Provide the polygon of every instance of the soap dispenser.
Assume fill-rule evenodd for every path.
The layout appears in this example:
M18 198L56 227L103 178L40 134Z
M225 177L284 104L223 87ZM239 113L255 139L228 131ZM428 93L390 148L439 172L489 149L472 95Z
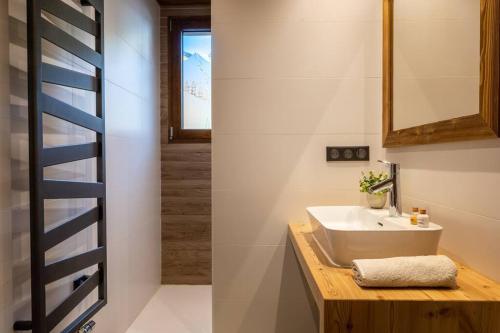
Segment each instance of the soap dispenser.
M420 209L420 211L418 215L417 216L417 222L419 227L424 228L428 228L429 226L429 217L427 214L427 210L425 209Z

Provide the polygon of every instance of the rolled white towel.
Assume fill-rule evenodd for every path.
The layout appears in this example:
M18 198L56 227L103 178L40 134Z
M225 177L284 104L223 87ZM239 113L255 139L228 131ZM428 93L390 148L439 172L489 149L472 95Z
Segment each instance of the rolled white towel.
M366 287L440 287L457 288L456 282L457 270L455 263L446 256L437 255L434 256L398 257L382 259L363 259L353 260L353 276L356 283L361 286Z

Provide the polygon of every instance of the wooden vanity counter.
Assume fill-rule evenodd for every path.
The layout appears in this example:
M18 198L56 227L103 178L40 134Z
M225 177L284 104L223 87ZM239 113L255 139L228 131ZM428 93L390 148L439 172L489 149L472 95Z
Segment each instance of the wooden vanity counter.
M289 236L302 270L306 278L320 314L320 333L327 333L485 333L500 333L500 285L457 262L459 288L454 290L446 289L415 288L409 289L384 289L362 288L355 283L350 269L332 267L313 240L309 224L289 224Z

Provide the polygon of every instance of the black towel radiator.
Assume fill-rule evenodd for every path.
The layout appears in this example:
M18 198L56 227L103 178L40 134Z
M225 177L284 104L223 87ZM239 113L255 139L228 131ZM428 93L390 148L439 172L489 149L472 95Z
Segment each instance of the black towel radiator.
M103 0L85 0L80 2L84 6L92 6L95 11L94 20L59 0L27 0L28 48L29 149L30 185L31 287L31 321L19 321L14 324L14 330L31 330L35 333L49 333L76 307L93 291L98 287L98 300L65 328L62 333L78 332L107 302L106 278L106 218L104 104L104 59ZM43 114L47 114L96 132L96 142L50 148L43 147ZM44 222L44 205L46 199L72 199L74 198L97 198L97 206L92 209L49 231L45 231ZM72 236L97 223L97 248L85 253L47 265L45 261L45 252ZM44 178L43 172L45 167L82 160L96 157L97 167L97 179L95 183L50 180ZM50 313L46 312L46 285L96 264L98 268L96 273L89 277ZM63 86L96 92L96 117L43 93L42 86L43 82ZM42 38L52 43L95 67L95 76L87 75L42 62ZM95 50L89 47L43 18L42 11L49 13L95 37Z

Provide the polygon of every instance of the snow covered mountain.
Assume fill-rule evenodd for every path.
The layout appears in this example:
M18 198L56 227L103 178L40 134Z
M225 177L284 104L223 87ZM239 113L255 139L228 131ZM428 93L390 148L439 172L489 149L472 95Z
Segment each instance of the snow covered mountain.
M211 86L211 63L197 53L191 54L184 51L183 72L183 83L185 91L190 92L193 96L201 97L205 99L209 97Z
M182 65L183 81L183 128L188 129L206 129L211 128L211 64L207 59L196 53L192 53L184 52Z

